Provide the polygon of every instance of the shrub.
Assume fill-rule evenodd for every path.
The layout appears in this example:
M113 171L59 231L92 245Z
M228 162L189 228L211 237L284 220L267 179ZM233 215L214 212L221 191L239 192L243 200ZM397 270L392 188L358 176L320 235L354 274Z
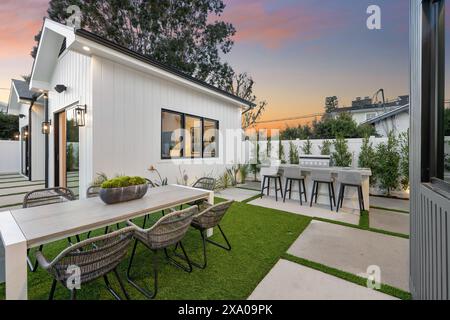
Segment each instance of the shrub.
M400 166L401 180L401 184L404 190L407 190L409 186L409 131L405 133L403 133L399 136L400 140Z
M138 185L146 184L147 182L144 178L138 177L137 176L133 177L125 176L121 176L123 177L119 177L109 180L106 181L101 184L101 187L105 189L112 188L116 188L127 187L131 186Z
M290 164L299 164L299 155L297 147L295 146L293 142L290 142L290 146L289 155Z
M329 155L331 154L331 150L332 142L328 140L324 140L321 147L320 146L321 154L322 155Z
M335 152L332 153L332 157L333 163L335 166L342 167L347 167L351 166L352 162L352 155L348 150L348 145L346 140L341 136L336 138L334 145Z
M248 164L245 164L240 166L240 171L241 183L245 183L247 178L249 174L250 168Z
M282 164L285 164L286 163L285 156L284 147L281 140L279 140L279 160L280 160Z
M399 185L399 174L400 156L397 150L398 146L398 143L392 131L388 136L388 141L377 146L376 157L376 180L380 183L380 187L386 191L389 196L391 191L397 189Z
M312 143L309 138L308 138L305 143L304 143L302 147L302 151L304 155L311 155L312 153Z
M374 173L376 164L375 159L376 153L373 147L373 145L370 141L370 139L367 135L367 137L363 139L363 143L361 147L361 153L360 151L358 166L361 168L370 168ZM370 179L370 185L374 185L376 181L376 177L377 176L373 175Z

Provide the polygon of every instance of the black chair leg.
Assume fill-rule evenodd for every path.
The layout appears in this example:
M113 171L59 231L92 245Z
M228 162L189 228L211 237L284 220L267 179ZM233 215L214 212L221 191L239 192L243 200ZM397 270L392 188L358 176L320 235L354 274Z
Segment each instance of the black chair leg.
M293 180L290 180L289 187L289 200L293 199L292 198L292 190ZM284 191L285 194L285 196L288 191L287 190L287 186Z
M335 183L331 182L331 187L333 202L336 207L336 202L335 191L334 184Z
M270 184L271 180L270 177L267 177L267 185L268 183L267 188L267 196L270 196Z
M113 296L116 300L122 300L118 293L113 289L111 285L107 276L108 275L104 275L103 278L104 278L105 284L108 290ZM128 293L126 292L123 284L122 281L119 276L116 269L114 269L113 272L118 282L121 289L124 294L126 299L128 300L130 299Z
M278 189L277 182L278 182L276 178L275 180L275 193L276 203L278 200Z
M278 177L279 184L280 188L281 196L283 197L284 192L283 191L281 177Z
M300 204L302 207L303 203L302 199L303 195L302 186L302 181L299 180L298 182L299 188L299 194Z
M157 253L158 252L154 251L153 258L153 262L154 284L154 288L153 292L151 292L145 289L140 286L132 279L131 274L131 270L132 264L136 251L138 240L135 240L135 242L132 253L129 263L127 271L127 281L136 289L147 298L150 299L154 299L157 293L158 273L157 258Z
M192 264L187 254L181 241L177 244L177 245L174 251L175 251L178 246L178 244L183 253L183 257L179 255L174 252L174 256L176 256L187 262L188 266L187 267L183 265L176 260L168 254L168 252L167 248L163 249L167 260L176 267L185 271L189 273L191 273L193 269Z
M314 181L313 184L311 196L310 206L311 208L313 204L313 200L315 195L316 181Z
M307 193L305 184L305 180L303 178L302 181L301 180L303 186L303 190L305 198L305 202L307 203Z
M331 185L330 183L326 184L328 185L329 198L331 211L333 211L333 203L332 196Z
M288 188L288 183L289 179L286 179L285 186L285 192L283 198L283 202L285 202L286 198L286 196Z
M48 300L53 300L56 287L57 283L57 280L54 279L52 283L52 284Z
M316 182L316 186L315 199L315 200L316 205L318 201L318 197L320 188L320 182Z
M336 208L336 212L339 212L340 205L341 201L342 189L342 185L340 185L338 195L338 200Z
M261 199L263 198L265 189L266 177L263 177L263 179L261 189Z
M345 197L345 193L346 185L343 185L342 188L341 203L340 209L341 208L343 208L343 202Z
M362 187L360 186L358 186L358 197L360 206L360 210L363 211L365 211L364 199L363 194Z

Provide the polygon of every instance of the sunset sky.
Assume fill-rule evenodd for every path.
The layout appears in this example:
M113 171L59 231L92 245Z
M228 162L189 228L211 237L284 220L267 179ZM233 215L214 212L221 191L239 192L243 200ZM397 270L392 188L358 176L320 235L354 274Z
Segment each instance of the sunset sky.
M355 96L371 96L380 88L384 88L389 99L408 93L408 0L226 0L227 7L222 19L233 23L237 30L234 49L224 58L232 64L236 71L245 71L252 75L256 83L256 95L270 103L262 121L322 112L325 96L338 95L341 105L348 105ZM29 54L34 44L33 38L40 28L47 8L48 0L1 0L0 5L0 88L10 89L10 78L19 78L24 74L30 74L32 59ZM366 28L367 7L373 4L380 5L382 12L382 30L371 31ZM7 101L10 93L6 90L0 90L0 101Z

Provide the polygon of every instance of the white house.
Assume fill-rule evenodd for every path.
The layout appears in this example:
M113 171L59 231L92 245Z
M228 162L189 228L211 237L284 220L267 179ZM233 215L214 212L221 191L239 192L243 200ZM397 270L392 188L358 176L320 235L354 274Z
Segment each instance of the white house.
M390 102L387 102L383 105L382 103L373 103L373 100L369 97L361 98L359 97L352 101L352 106L348 107L340 107L330 114L335 117L344 112L350 114L355 122L359 125L364 123L381 115L385 113L396 109L409 103L409 95L403 95Z
M42 123L44 120L44 108L42 99L38 99L38 95L30 91L28 83L21 80L12 80L8 106L8 114L19 115L20 145L21 173L32 181L45 180L44 165L45 160L44 155L45 146L44 141L44 137L42 133Z
M227 128L238 132L241 128L242 110L253 106L253 104L142 55L115 44L85 30L72 28L47 19L44 23L42 35L31 77L30 90L42 93L45 99L44 117L51 126L50 134L46 135L46 166L47 178L50 186L68 186L79 190L81 197L98 172L103 172L110 176L117 174L137 175L155 178L147 169L152 165L158 169L163 177L168 177L171 184L181 180L182 172L186 173L191 181L201 176L222 174L226 168L226 159L233 158L233 149L224 144ZM181 129L186 129L186 134L181 133Z
M382 114L374 118L364 122L361 124L366 124L373 125L379 135L383 137L387 137L390 132L394 132L396 135L407 132L410 126L409 105L408 103L407 105L399 107L395 109L388 112Z

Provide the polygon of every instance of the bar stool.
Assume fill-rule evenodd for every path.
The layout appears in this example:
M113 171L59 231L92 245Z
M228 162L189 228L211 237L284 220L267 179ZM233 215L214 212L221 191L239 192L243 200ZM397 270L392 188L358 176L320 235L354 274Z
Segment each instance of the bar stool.
M279 167L272 167L268 168L263 168L264 172L262 172L263 180L261 192L261 198L263 197L265 189L266 191L267 189L267 196L271 195L270 194L270 181L271 179L275 181L275 193L276 201L278 201L278 191L282 192L281 193L282 198L283 196L283 192L280 172ZM279 182L279 186L278 188L278 184ZM266 184L267 181L267 186Z
M284 169L284 172L283 176L284 176L286 180L285 184L283 202L285 202L288 191L289 193L289 199L291 199L292 188L293 182L298 182L299 190L300 205L303 205L302 196L303 194L305 198L305 202L307 203L307 197L305 183L305 178L302 174L300 168L288 167Z
M333 203L336 207L336 203L334 187L334 179L332 175L331 171L325 170L313 170L311 173L311 180L313 181L313 185L311 197L310 208L313 204L313 200L317 205L318 196L321 184L325 184L328 186L328 190L331 210L333 210Z
M338 181L340 182L340 186L338 199L337 212L343 207L344 196L346 187L352 187L357 188L359 205L361 211L365 211L364 198L362 188L362 177L360 173L356 172L340 172L338 175Z

